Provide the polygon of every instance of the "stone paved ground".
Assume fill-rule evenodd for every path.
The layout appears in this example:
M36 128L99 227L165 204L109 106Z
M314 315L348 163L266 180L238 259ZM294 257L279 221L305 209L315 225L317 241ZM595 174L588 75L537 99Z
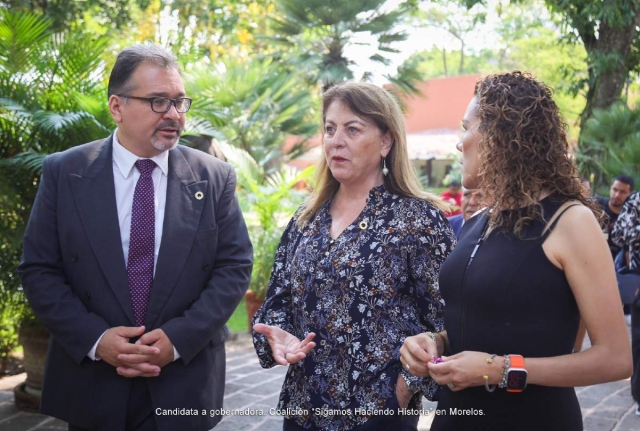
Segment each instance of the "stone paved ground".
M276 407L281 386L286 370L283 366L264 371L259 365L248 334L239 334L236 339L227 343L227 381L223 408L245 411L263 409L264 415L245 416L235 415L225 417L214 431L278 431L282 429L282 418L269 414L269 410ZM634 414L635 406L629 392L629 379L621 381L587 387L578 388L577 392L583 414L585 431L640 431L640 418ZM59 420L42 415L18 411L14 405L12 388L24 380L24 374L8 378L0 379L0 431L59 431L67 429L66 424ZM420 420L419 427L420 431L429 431L431 417L423 416ZM433 411L435 404L424 401L424 409Z

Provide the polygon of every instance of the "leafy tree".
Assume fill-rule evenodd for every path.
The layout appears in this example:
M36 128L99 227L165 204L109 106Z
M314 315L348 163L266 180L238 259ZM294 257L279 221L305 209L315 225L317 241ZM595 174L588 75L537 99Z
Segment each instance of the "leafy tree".
M261 36L268 34L267 19L275 13L274 0L148 0L146 8L138 17L138 27L144 27L146 37L141 38L135 33L130 34L135 40L142 41L150 39L163 45L172 46L179 58L189 63L197 62L203 58L214 60L238 57L246 59L251 56L267 54L270 48ZM158 31L160 22L163 18L167 21L171 21L171 25L163 27L161 32Z
M601 187L608 187L612 178L622 174L632 175L637 183L640 184L640 109L631 109L622 103L618 103L605 110L595 110L592 116L586 122L583 133L583 140L576 157L581 171L588 177L594 177L594 189Z
M13 352L19 345L18 336L16 329L16 316L20 316L24 314L27 307L20 292L16 290L10 289L0 285L0 376L4 375L7 371L10 357Z
M239 201L247 222L252 243L254 247L254 262L249 289L255 293L261 300L265 297L278 245L286 224L306 195L304 191L297 190L296 187L299 183L310 180L316 167L312 166L300 171L283 166L276 172L266 174L261 165L247 152L221 141L219 144L228 161L236 168Z
M565 30L565 39L570 42L581 41L587 53L588 75L585 79L577 78L575 90L586 90L586 105L581 115L581 130L595 109L605 109L620 100L622 93L631 73L639 71L640 61L640 36L638 32L640 21L640 3L636 0L545 0L547 7L560 16ZM486 0L461 0L469 7L486 2Z
M247 152L265 169L280 165L282 161L295 157L303 151L306 140L317 132L319 122L316 118L316 101L306 85L300 85L301 79L297 73L284 71L271 61L255 59L248 62L230 60L213 69L206 66L190 71L185 81L188 93L198 95L190 113L190 133L199 133L219 138ZM299 144L293 147L287 154L283 154L284 141L290 134L299 138ZM198 118L206 120L205 124L196 122Z
M132 10L138 5L145 5L149 0L41 0L37 1L31 0L0 0L0 7L18 13L29 13L45 17L51 22L51 29L56 32L68 30L74 24L79 22L94 21L108 28L119 28L130 24Z
M387 66L391 63L389 55L399 52L393 44L407 39L407 34L399 26L407 21L409 9L403 2L397 10L388 10L384 8L385 0L278 0L276 10L282 15L274 17L271 21L274 34L272 40L280 48L279 55L294 68L305 73L310 83L319 83L325 90L334 84L354 78L353 67L356 63L346 55L346 49L353 45L369 45L362 38L368 36L374 38L377 49L368 59L379 65ZM396 75L384 75L402 91L417 92L415 85L416 71L407 65ZM367 71L365 78L369 76L372 71Z
M107 45L108 38L88 35L76 29L53 34L50 20L35 14L0 10L0 106L0 289L17 290L20 283L14 272L21 253L21 241L37 187L40 167L43 157L47 154L108 135L112 125L106 125L82 106L89 106L91 98L106 97L102 76L104 71L100 57Z
M466 7L453 0L445 0L433 4L425 10L419 8L415 15L418 21L423 25L442 29L455 40L460 43L460 49L448 54L444 48L441 49L441 54L444 76L448 76L450 68L453 62L447 58L453 55L457 56L457 71L451 74L461 75L469 72L465 68L465 50L468 38L471 32L475 30L478 24L484 20L485 16L484 10L478 5L471 10L466 10Z
M557 41L561 35L552 15L547 10L544 2L531 0L526 6L519 4L504 5L499 11L479 11L481 17L491 17L499 12L500 18L495 28L497 40L493 46L476 51L469 49L464 55L465 63L464 70L460 70L460 51L456 50L451 52L434 46L429 50L416 53L413 58L418 60L418 68L423 75L430 78L465 73L479 73L486 74L509 70L524 70L529 71L556 90L555 100L570 125L570 133L577 138L579 117L585 103L584 94L575 94L568 80L587 77L586 53L581 44ZM474 10L459 12L463 22L473 22ZM476 28L476 33L468 34L469 38L478 33Z

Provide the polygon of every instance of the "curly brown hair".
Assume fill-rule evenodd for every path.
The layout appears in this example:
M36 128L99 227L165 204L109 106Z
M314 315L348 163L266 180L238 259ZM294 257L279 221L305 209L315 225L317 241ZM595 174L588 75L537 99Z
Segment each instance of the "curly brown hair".
M585 196L577 169L573 160L566 134L566 125L552 96L553 91L545 84L535 79L528 73L515 71L487 76L477 81L474 93L478 102L479 131L482 137L478 147L481 164L479 171L479 185L491 201L494 209L490 215L489 230L500 226L520 236L523 228L538 217L544 219L541 205L533 205L545 191L561 201L577 200L591 209L598 219L601 212L595 203Z

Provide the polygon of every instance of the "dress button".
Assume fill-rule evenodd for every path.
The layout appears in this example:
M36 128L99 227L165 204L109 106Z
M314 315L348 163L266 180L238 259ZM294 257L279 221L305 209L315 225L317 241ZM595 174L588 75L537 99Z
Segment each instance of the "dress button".
M77 262L78 260L78 254L74 252L72 254L71 252L70 258L72 262Z
M327 251L326 253L325 251L325 256L329 256L330 253Z

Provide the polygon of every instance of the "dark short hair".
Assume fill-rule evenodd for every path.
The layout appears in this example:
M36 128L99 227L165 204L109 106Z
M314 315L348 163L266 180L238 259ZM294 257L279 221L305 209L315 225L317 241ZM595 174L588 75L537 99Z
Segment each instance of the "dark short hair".
M148 63L167 70L174 69L180 72L176 57L172 52L168 50L153 44L144 44L140 45L134 45L123 50L119 54L110 75L108 87L108 97L115 94L120 94L132 92L133 88L128 87L130 79L133 74L139 65L143 63Z
M630 186L630 191L634 191L635 182L633 178L631 176L627 175L618 175L614 180L614 181L618 181L626 184Z
M454 180L449 183L449 187L453 186L456 187L460 187L461 185L461 183L456 180Z

